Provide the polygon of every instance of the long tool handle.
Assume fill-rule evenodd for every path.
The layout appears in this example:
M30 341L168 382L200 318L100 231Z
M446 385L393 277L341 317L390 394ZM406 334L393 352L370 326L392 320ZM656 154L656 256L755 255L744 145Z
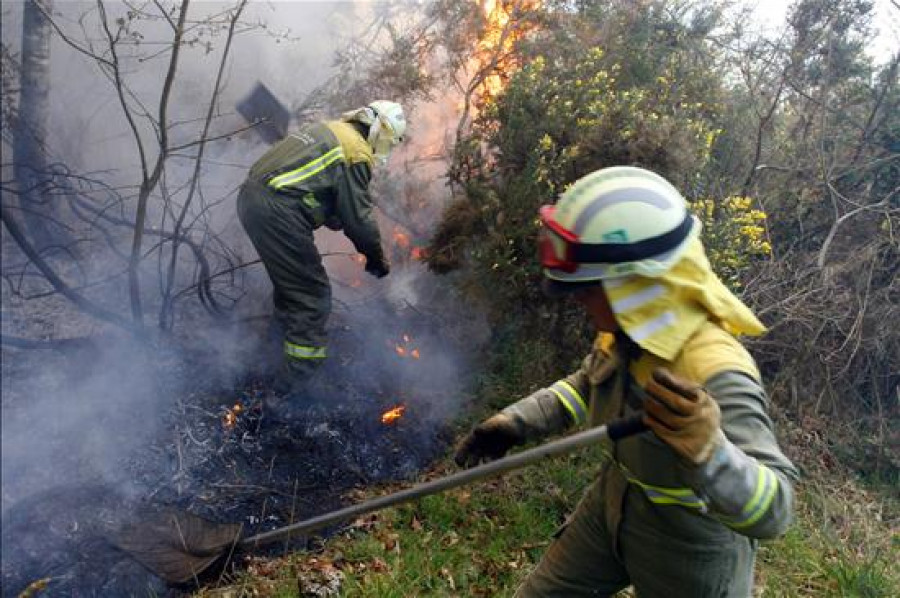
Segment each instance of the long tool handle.
M600 426L535 447L518 453L391 494L380 497L283 527L249 537L239 542L242 547L256 546L278 540L293 534L311 532L341 521L434 494L529 465L547 457L563 454L608 438L615 441L647 430L640 414L612 423L607 426Z

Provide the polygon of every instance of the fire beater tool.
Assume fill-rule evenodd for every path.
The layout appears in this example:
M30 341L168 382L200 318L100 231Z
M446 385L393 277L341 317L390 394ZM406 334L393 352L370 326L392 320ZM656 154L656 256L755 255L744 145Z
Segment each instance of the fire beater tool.
M169 583L186 583L193 580L222 556L230 556L237 550L250 550L266 544L304 534L362 515L468 484L532 464L547 457L560 455L605 439L615 441L646 431L642 416L638 414L632 417L594 428L569 436L394 493L376 498L286 526L244 538L241 524L224 524L212 522L186 512L171 511L164 513L154 521L142 521L119 533L112 542Z
M261 82L257 82L254 87L236 106L238 113L249 123L255 125L254 129L266 143L273 144L279 141L286 135L291 118L291 113L277 97Z

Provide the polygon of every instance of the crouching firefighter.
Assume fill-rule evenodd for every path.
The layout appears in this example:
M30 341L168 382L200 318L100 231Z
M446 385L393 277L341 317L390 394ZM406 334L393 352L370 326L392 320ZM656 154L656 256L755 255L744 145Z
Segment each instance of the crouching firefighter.
M781 535L790 523L796 470L779 448L767 410L768 400L755 362L733 335L764 333L764 326L713 274L698 236L700 223L689 215L680 193L662 177L640 168L615 167L599 170L578 180L554 205L542 208L541 260L548 294L569 294L583 306L599 332L592 351L574 373L517 402L477 426L459 445L455 458L462 467L502 456L510 447L579 425L595 426L642 410L650 432L605 445L601 472L537 566L517 592L518 597L610 596L632 584L640 597L750 597L757 540Z
M326 357L326 324L331 308L331 289L321 257L314 243L313 231L324 225L333 230L342 230L366 259L365 271L380 278L389 274L390 266L384 253L369 191L369 185L376 160L386 162L391 149L401 142L405 133L406 122L402 107L394 102L376 101L366 106L344 114L340 120L311 123L290 134L267 151L252 167L237 199L238 216L258 253L273 284L275 320L283 335L284 360L277 381L277 392L297 391L309 381Z

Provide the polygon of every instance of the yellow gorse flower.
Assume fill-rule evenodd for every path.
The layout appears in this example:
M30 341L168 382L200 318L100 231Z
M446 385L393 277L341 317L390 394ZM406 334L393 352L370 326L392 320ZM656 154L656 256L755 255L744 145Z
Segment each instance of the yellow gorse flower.
M764 211L754 208L752 198L740 196L732 196L721 200L710 198L701 198L691 203L691 209L703 225L703 239L710 261L722 280L733 288L739 288L741 276L755 259L771 256L772 249L767 237L765 226L766 215Z

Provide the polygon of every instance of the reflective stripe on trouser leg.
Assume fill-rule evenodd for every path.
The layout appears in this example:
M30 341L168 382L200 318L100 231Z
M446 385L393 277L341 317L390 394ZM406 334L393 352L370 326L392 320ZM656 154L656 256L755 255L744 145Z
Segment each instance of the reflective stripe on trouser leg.
M238 200L239 216L260 257L273 284L275 315L285 333L284 344L286 362L321 362L326 353L326 323L330 314L331 296L329 281L313 238L313 233L299 203L292 198L279 196L261 185L247 182L244 186ZM314 365L307 367L289 369L313 369Z
M285 357L280 370L281 381L286 384L291 385L301 385L311 380L320 369L324 361L321 359L294 359Z
M327 354L325 347L308 346L296 344L285 340L284 347L285 356L289 358L301 360L313 360L326 358Z

